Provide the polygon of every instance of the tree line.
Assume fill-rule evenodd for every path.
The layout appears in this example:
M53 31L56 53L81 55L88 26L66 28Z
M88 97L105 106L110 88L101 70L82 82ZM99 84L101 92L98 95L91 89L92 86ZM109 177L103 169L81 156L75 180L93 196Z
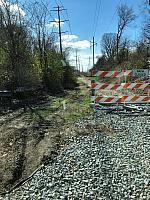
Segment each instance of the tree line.
M23 5L17 0L1 0L0 3L0 90L5 89L10 90L13 92L18 88L28 88L42 86L45 90L53 92L61 91L65 88L69 88L73 87L76 83L76 79L74 71L74 68L69 65L68 57L69 53L68 49L65 49L62 54L61 54L57 44L56 43L57 37L48 26L51 18L51 14L46 3L41 1L27 2Z
M109 32L111 33L104 33L101 40L101 45L102 55L98 58L97 62L94 67L98 69L107 70L112 69L117 66L121 68L122 66L122 68L126 67L126 68L130 69L134 67L139 68L148 67L150 64L150 10L147 5L147 8L144 10L148 12L147 13L144 23L141 26L141 35L137 42L129 39L128 37L124 36L124 32L127 27L136 19L136 17L132 8L125 4L121 4L117 9L118 22L118 26L116 27L116 31L115 33Z

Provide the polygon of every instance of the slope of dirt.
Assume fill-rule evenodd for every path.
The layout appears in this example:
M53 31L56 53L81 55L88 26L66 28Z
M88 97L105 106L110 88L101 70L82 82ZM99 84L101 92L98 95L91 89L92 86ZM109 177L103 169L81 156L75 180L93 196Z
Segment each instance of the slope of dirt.
M0 128L0 161L1 159L0 166L0 192L4 191L8 189L15 183L19 180L28 176L40 165L43 158L46 153L50 156L52 148L56 148L55 147L56 142L54 142L56 136L60 135L58 131L53 125L53 128L50 128L49 124L44 121L40 122L32 123L27 120L24 113L22 113L18 116L15 116L7 122L3 121L3 123ZM5 116L5 117L7 121L7 117ZM14 113L11 114L14 115Z

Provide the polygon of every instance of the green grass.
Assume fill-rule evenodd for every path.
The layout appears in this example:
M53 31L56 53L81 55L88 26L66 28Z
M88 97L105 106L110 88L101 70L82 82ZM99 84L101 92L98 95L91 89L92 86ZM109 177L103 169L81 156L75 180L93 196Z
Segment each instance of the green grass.
M61 98L57 98L57 96L51 103L51 104L45 107L42 108L44 109L38 108L33 111L31 111L28 113L28 117L29 117L31 121L35 122L40 120L41 119L45 120L46 118L55 114L56 113L58 108L62 113L63 111L63 117L65 121L72 122L77 120L87 115L91 110L90 106L89 106L91 102L90 96L86 95L85 95L83 91L80 91L78 95L74 94L71 96ZM63 110L62 102L65 100L66 102L67 109L65 110Z
M72 100L70 103L71 106L70 111L72 112L68 112L66 116L66 120L73 121L75 121L85 116L92 111L92 110L89 105L90 105L91 101L90 97L88 96L87 96L80 94L79 97L79 101L77 102L72 103Z
M93 110L90 107L91 100L89 90L85 84L84 86L83 80L79 78L78 82L81 84L83 84L83 88L78 91L73 91L69 92L69 94L64 97L54 97L54 99L50 101L50 103L49 105L45 105L45 107L39 108L34 109L34 111L29 111L28 116L30 119L30 120L35 122L41 119L45 120L45 119L50 117L48 116L53 116L59 110L63 113L63 117L65 120L66 121L72 122L77 120L85 116ZM67 109L64 112L63 108L62 103L65 99Z

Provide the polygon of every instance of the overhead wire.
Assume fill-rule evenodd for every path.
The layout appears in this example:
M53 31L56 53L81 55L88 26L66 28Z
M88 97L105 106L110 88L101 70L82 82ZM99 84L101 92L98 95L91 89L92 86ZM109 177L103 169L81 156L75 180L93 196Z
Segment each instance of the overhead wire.
M95 36L97 31L99 19L100 13L102 13L102 0L97 0L95 5L94 18L93 18L92 33L93 41L94 41ZM93 42L95 43L91 42L93 44L91 46L95 45L93 46L97 45L97 42Z
M62 1L60 0L55 0L55 3L56 1L58 6L59 4L63 7L64 7Z
M107 27L105 32L107 32L109 29L112 23L117 12L117 9L120 4L122 0L119 0L119 1L116 8L114 13L110 21L110 22Z
M69 17L67 9L66 11L67 17L69 21L68 22L69 30L70 28L70 32L72 35L71 21L70 23Z
M117 8L120 4L122 0L119 0L119 1L116 8L114 13L113 14L111 19L107 27L104 32L107 33L111 25L112 23L113 25L113 21L115 16L117 12ZM102 41L100 40L102 39L98 40L98 42Z
M96 2L95 10L94 11L94 15L92 27L92 31L95 27L95 21L97 10L98 0Z
M71 22L70 24L69 16L67 10L66 8L65 12L66 10L66 18L62 12L62 15L65 21L66 19L67 16L67 21L66 21L68 25L71 36L72 35ZM64 6L61 0L55 0L56 4L62 6L60 7L64 8Z
M92 37L94 34L93 30L95 30L96 17L97 13L98 1L98 0L96 2L94 13L94 15L92 27Z
M70 18L68 13L67 9L63 10L66 12L66 18L62 12L62 15L65 20L67 17L67 21L66 21L68 25L69 29L70 35L73 35L71 25L71 23L69 19ZM64 6L61 0L55 0L56 4L62 6L60 7L64 8ZM77 50L73 49L74 53L75 53L75 51ZM76 39L73 38L72 40L74 41ZM68 37L69 37L69 36L68 35Z
M97 30L98 22L99 20L100 12L102 9L101 10L102 4L101 0L97 0L96 5L95 13L94 20L93 29L94 31L93 36L95 36Z

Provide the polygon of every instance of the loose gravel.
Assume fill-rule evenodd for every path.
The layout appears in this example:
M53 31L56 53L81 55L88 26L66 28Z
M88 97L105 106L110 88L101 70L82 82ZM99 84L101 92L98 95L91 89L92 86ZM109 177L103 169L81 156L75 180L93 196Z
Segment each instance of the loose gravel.
M89 124L97 125L104 123L112 127L109 134L104 131L98 129L94 133L77 136L69 138L66 142L68 143L67 147L56 159L53 164L49 164L35 174L33 178L11 193L1 199L20 200L50 200L48 199L57 200L61 199L66 200L78 200L83 199L92 200L96 199L101 200L150 200L150 120L150 116L122 116L111 114L106 115L104 111L99 111L84 119L79 121L74 125L79 128L83 128ZM113 131L112 137L111 135L111 131Z

